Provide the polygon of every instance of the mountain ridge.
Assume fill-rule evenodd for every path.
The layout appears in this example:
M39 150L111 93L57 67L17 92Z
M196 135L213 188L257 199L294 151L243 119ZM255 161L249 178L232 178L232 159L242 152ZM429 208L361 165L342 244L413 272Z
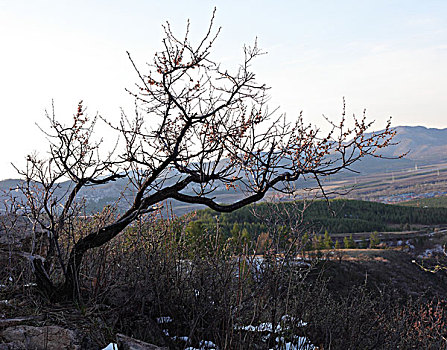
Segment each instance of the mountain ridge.
M398 144L392 145L380 151L382 155L389 157L397 157L405 153L405 159L417 160L437 159L443 157L439 160L447 160L447 128L442 129L434 128L428 128L424 126L396 126L391 129L397 132L392 142Z

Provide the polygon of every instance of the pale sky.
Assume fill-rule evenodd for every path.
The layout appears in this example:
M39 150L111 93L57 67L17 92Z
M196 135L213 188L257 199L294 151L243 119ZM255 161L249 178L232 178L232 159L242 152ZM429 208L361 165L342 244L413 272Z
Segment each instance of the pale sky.
M295 116L302 110L307 121L320 124L322 113L335 121L339 117L344 96L347 102L348 112L360 115L365 107L370 118L376 120L375 129L381 129L389 116L393 116L393 125L420 125L439 128L447 128L447 1L375 0L241 1L180 1L129 0L125 1L0 0L0 102L1 106L0 179L18 177L10 162L23 166L25 156L34 150L45 153L45 141L35 123L45 126L44 112L54 99L57 115L63 120L70 118L79 100L84 100L90 114L100 114L114 120L119 119L120 107L130 111L134 101L123 91L137 80L126 54L127 49L141 67L161 48L162 31L161 24L168 20L177 34L183 35L187 18L191 21L192 36L197 38L205 32L213 7L217 7L216 24L222 27L222 32L215 46L214 59L231 68L241 59L243 44L252 44L257 36L259 45L269 54L259 58L254 67L259 81L271 85L272 107L278 107L289 116Z

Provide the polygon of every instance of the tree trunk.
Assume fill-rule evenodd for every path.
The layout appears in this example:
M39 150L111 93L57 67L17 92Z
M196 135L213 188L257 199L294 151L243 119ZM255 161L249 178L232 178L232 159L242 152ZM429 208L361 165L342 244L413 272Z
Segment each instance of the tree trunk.
M92 233L80 239L71 250L66 272L65 281L58 289L58 293L60 298L80 301L80 282L79 275L80 269L84 255L88 250L102 246L118 235L132 220L127 221L122 221L103 228L98 232Z
M83 256L87 250L79 241L72 250L70 256L65 277L65 281L60 285L54 285L49 276L41 258L35 257L32 262L34 273L36 279L37 287L44 297L51 301L72 300L80 301L79 272Z
M45 297L52 301L56 294L57 296L57 289L52 282L45 269L43 265L42 259L38 258L33 258L32 263L33 267L37 285L38 288Z
M79 273L83 257L85 253L88 249L84 247L81 243L82 241L77 243L71 252L67 267L67 271L65 281L62 285L59 290L60 295L64 298L77 301L80 301L81 296L80 293L80 284Z

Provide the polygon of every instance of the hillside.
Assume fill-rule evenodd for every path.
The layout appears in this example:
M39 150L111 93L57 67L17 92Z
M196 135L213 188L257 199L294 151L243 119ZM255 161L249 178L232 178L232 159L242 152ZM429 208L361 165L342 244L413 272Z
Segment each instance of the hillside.
M409 152L404 158L425 163L433 161L440 162L447 160L447 128L445 129L428 128L421 126L399 126L394 128L397 133L394 139L398 144L385 149L382 153L388 157L394 157Z
M301 212L303 208L303 201L284 202L272 204L262 203L242 208L232 213L218 213L208 209L197 211L195 219L200 225L190 226L196 230L213 231L218 220L219 229L223 236L231 236L235 224L241 230L246 229L252 239L265 232L271 230L276 224L273 220L280 220L284 229L288 230L294 225L296 221L301 222L300 226L309 232L322 233L327 230L330 234L367 233L375 231L386 232L396 232L408 230L419 230L438 225L447 225L447 208L429 208L402 206L354 200L330 200L329 204L325 201L320 200L312 203L305 210L301 220Z
M400 170L407 168L414 168L415 166L428 165L435 163L444 163L447 159L447 129L426 128L422 126L397 126L392 129L396 131L396 135L393 141L395 144L381 150L380 154L385 158L395 158L401 155L406 155L400 159L383 159L367 158L358 163L354 168L364 174L370 174L378 172L388 172Z

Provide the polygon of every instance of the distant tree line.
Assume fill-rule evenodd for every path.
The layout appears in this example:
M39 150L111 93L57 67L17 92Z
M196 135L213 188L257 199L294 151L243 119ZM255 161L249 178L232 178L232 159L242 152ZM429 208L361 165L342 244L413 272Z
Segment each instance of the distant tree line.
M323 234L325 232L328 237L321 237L321 249L325 246L329 246L328 236L334 233L342 233L400 231L407 230L413 225L438 225L447 223L447 208L427 208L409 207L354 200L330 200L329 204L325 201L315 201L304 211L303 220L303 227L306 232ZM268 233L269 229L265 222L261 221L258 215L254 215L254 212L261 214L268 211L268 203L260 203L252 206L242 208L232 213L220 213L207 209L197 211L194 221L189 224L188 231L193 235L203 235L209 233L214 233L217 227L222 238L235 240L238 235L242 235L246 239L258 239L260 235ZM305 204L301 202L283 203L285 209L302 210ZM350 247L354 245L347 236L346 244ZM284 236L287 236L287 227L284 225ZM374 245L379 244L374 237ZM331 248L335 247L336 242L333 242Z

